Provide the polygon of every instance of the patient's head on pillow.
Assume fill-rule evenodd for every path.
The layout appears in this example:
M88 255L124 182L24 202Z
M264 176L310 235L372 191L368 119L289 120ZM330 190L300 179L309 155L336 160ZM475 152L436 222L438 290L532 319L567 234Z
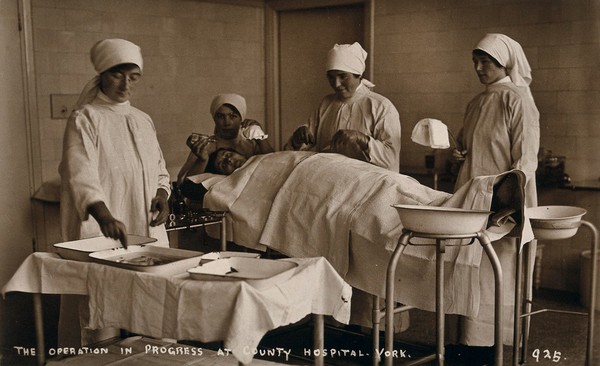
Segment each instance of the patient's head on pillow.
M205 171L205 172L219 174L228 175L243 165L248 159L235 150L230 148L220 148L210 154Z

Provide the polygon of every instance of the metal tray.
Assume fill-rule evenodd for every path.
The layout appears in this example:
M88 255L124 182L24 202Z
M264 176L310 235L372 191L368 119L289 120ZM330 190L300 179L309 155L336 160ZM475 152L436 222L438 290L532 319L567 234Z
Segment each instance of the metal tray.
M210 252L201 256L200 266L211 261L222 259L235 257L256 258L260 257L259 253L240 252L232 251L220 251L216 252Z
M99 236L90 238L53 244L61 258L67 259L88 262L90 261L89 254L94 252L122 247L120 241L104 237L105 236ZM128 245L140 245L152 243L157 241L157 239L145 236L131 235L127 235Z
M116 248L92 253L88 254L92 261L103 264L136 271L172 275L184 273L189 269L198 265L200 261L200 256L204 253L193 251L148 245L134 245L127 248Z
M240 257L231 257L227 258L214 260L197 267L192 268L187 271L190 275L192 279L201 280L244 280L252 286L260 290L265 289L287 280L294 274L294 269L299 265L293 261Z

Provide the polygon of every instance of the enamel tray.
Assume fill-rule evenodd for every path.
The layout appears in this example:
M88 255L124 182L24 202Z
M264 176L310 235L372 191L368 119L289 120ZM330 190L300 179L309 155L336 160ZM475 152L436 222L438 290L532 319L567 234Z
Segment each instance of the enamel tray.
M193 251L148 245L128 245L128 249L120 248L115 248L107 250L90 253L89 256L92 261L99 263L126 269L137 271L170 275L184 273L189 269L198 266L202 252Z
M200 280L244 280L252 286L260 290L265 289L277 284L285 281L293 275L298 264L294 262L283 260L275 260L255 258L239 257L229 257L231 258L218 259L190 269L187 271L193 279Z
M222 259L235 257L256 258L260 257L259 253L240 252L232 251L221 251L217 252L210 252L205 254L201 256L200 264L202 265L211 261Z
M90 238L54 244L58 254L65 259L88 262L90 261L89 254L99 251L122 247L120 241L104 237L105 236L99 236ZM128 245L140 245L152 243L157 241L157 239L149 237L134 235L127 235Z

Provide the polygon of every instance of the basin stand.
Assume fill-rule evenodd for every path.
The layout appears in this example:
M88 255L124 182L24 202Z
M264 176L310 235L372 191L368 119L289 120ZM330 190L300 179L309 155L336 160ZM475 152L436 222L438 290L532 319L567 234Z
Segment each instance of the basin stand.
M494 331L495 353L495 366L501 366L503 361L503 339L502 335L503 313L503 281L501 265L488 237L483 231L467 234L439 234L421 233L404 230L388 264L386 279L386 306L384 311L378 311L379 300L374 298L373 314L374 330L373 338L374 340L373 349L378 348L378 326L380 313L385 311L385 351L391 354L385 358L385 366L393 366L394 332L394 314L413 308L409 306L395 307L395 274L399 259L412 237L416 237L434 239L436 248L436 324L437 328L436 341L436 354L423 357L422 359L413 361L410 365L424 363L436 359L439 365L444 365L445 359L445 336L444 277L444 261L443 256L446 247L445 240L452 239L471 239L470 245L476 238L482 246L492 265L495 281L495 324ZM375 365L377 360L374 356L373 362Z
M587 346L586 349L586 365L591 366L593 359L594 331L597 278L598 244L598 231L594 225L587 221L581 219L581 226L587 227L592 233L591 253L592 257L591 268L591 277L589 285L590 302L588 313L551 309L542 309L531 312L531 298L529 282L526 285L526 294L525 299L522 304L522 291L521 287L522 267L523 260L521 251L517 250L517 259L515 294L515 305L513 347L513 366L516 366L524 363L527 352L529 331L530 317L533 315L545 312L549 312L588 316ZM530 261L526 259L526 266L529 272L529 267ZM530 248L528 248L525 255L529 255Z

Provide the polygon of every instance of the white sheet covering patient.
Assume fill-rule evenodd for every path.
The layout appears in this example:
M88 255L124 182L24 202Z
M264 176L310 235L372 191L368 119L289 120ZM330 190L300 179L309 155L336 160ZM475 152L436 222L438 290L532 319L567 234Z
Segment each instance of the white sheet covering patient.
M240 245L258 249L265 245L292 257L325 256L351 286L369 293L384 296L385 271L391 251L401 234L402 226L398 216L391 204L396 203L457 207L477 209L491 209L494 185L500 178L496 176L476 178L455 194L437 191L421 184L413 178L337 154L287 151L252 157L244 166L211 187L205 197L205 206L211 209L228 211L228 239ZM454 274L448 279L446 297L447 312L468 315L478 314L480 301L479 270L482 254L480 245L473 245L460 249L450 248L446 256L448 271ZM409 246L402 257L399 268L402 285L397 287L398 301L424 309L434 310L434 291L423 291L433 288L435 269L435 248Z

